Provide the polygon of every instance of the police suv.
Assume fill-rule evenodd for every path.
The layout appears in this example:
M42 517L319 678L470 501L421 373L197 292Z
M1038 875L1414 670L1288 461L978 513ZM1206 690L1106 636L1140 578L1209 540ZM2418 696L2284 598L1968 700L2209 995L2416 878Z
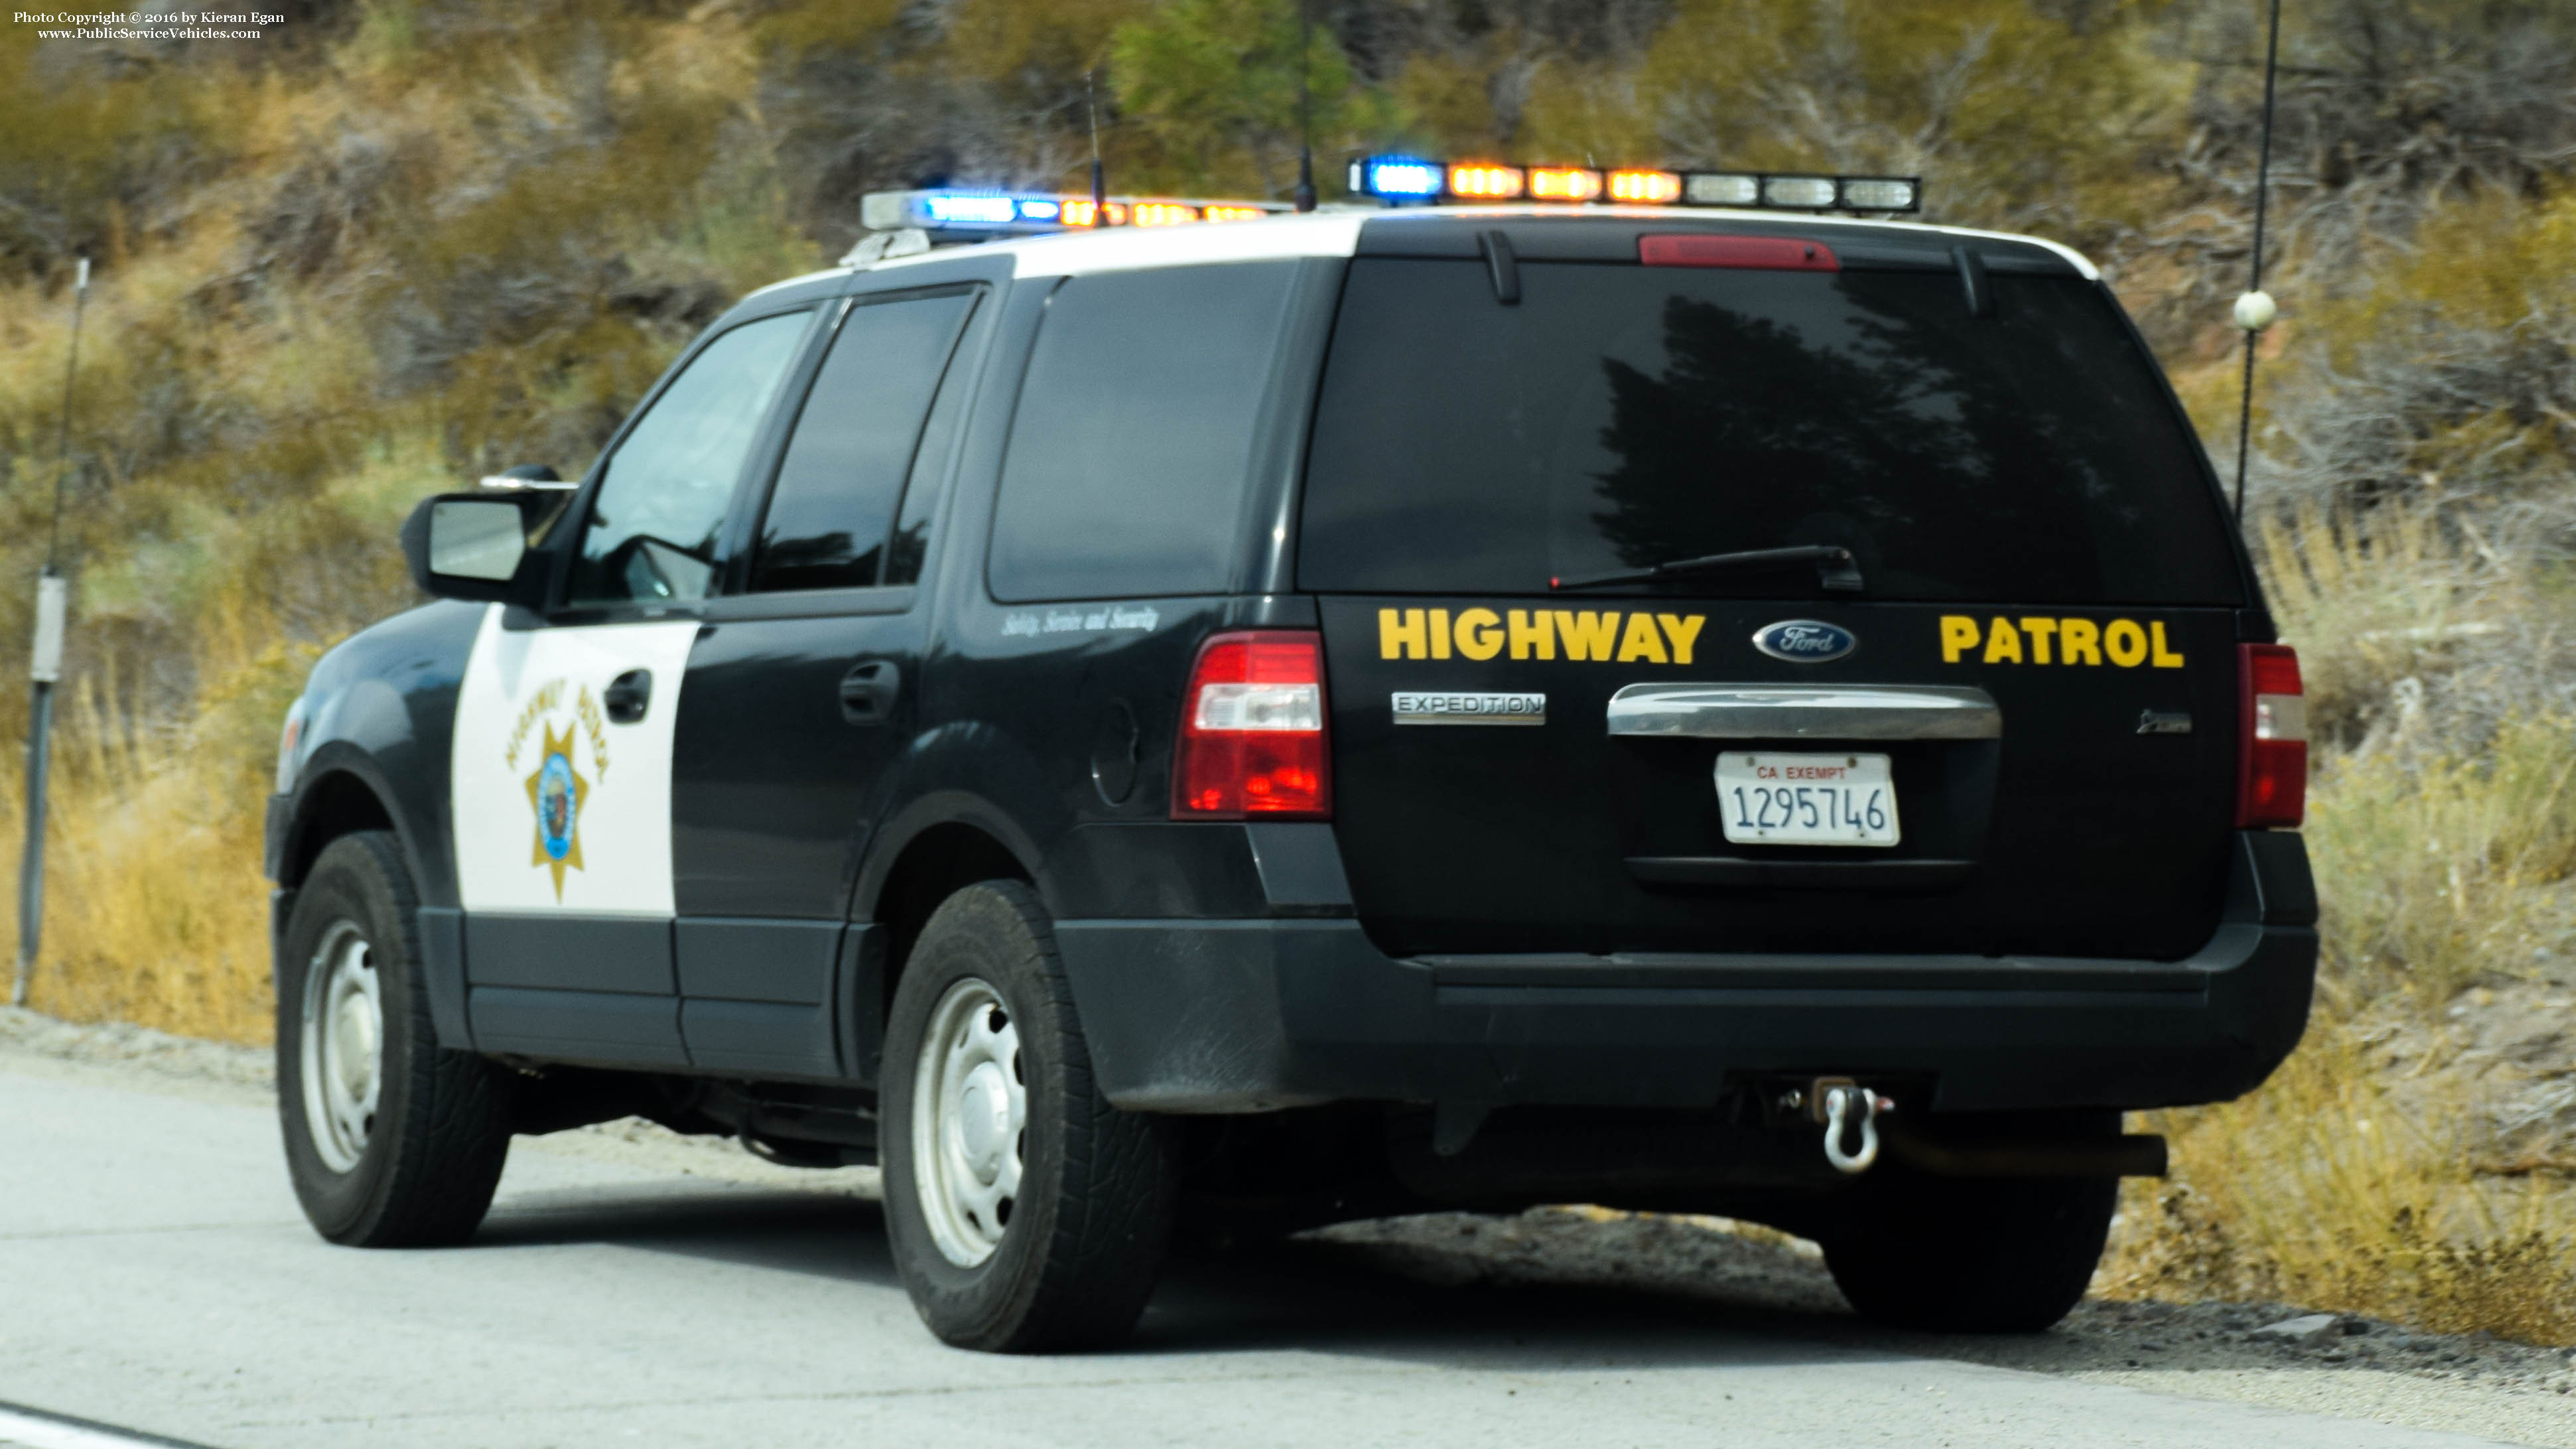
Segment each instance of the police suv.
M754 292L688 348L576 486L536 467L422 504L403 540L429 604L366 629L321 660L286 722L269 821L283 1126L295 1190L323 1236L357 1246L462 1242L485 1214L511 1138L634 1114L796 1164L881 1163L893 1256L924 1320L949 1343L1002 1351L1104 1345L1131 1328L1181 1225L1281 1230L1400 1211L1569 1201L1730 1214L1813 1238L1854 1306L1885 1322L1981 1332L2045 1327L2084 1292L2123 1176L2162 1171L2162 1141L2122 1133L2121 1111L2233 1098L2260 1083L2302 1033L2315 966L2301 694L2205 455L2149 353L2087 261L2050 242L1910 223L1911 180L1457 165L1387 157L1355 168L1359 191L1432 204L1266 216L1269 207L946 192L871 197L872 240L842 267Z

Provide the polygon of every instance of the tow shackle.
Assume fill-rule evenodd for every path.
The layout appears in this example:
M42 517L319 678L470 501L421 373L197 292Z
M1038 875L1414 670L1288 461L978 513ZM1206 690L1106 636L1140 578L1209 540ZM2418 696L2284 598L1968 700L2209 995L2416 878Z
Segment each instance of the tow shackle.
M1867 1171L1877 1159L1881 1145L1875 1118L1894 1109L1895 1103L1846 1078L1816 1078L1805 1095L1813 1116L1824 1125L1823 1148L1827 1161L1842 1174L1856 1175Z

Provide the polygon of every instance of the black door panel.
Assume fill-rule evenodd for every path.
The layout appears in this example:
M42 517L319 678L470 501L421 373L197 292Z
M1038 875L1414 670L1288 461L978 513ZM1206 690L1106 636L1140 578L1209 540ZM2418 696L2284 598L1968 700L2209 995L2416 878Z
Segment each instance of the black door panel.
M713 623L699 637L679 706L672 799L675 902L681 916L842 919L870 813L869 790L904 737L900 710L872 723L849 718L842 688L856 663L866 659L895 679L884 687L899 702L902 664L916 653L922 626L917 615L840 616Z

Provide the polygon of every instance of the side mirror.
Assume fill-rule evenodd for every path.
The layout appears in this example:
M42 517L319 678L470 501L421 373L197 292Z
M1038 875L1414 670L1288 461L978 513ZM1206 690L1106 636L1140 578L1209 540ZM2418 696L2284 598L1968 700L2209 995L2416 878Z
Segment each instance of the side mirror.
M559 498L525 492L508 492L437 495L420 503L400 530L403 550L416 584L432 596L483 602L500 602L534 607L542 603L544 564L528 545L530 533L550 516Z

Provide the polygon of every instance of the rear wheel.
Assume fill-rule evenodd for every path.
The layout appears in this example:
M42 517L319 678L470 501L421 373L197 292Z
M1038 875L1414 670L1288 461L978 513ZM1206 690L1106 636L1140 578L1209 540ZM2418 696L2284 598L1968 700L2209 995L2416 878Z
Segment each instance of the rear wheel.
M1827 1265L1848 1301L1861 1315L1892 1326L1946 1332L2004 1333L2037 1332L2055 1324L2081 1299L2097 1266L2117 1200L2117 1178L1942 1178L1881 1167L1893 1180L1875 1184L1868 1212L1855 1215L1823 1243Z
M420 965L416 896L396 838L385 832L361 832L336 839L322 852L297 896L278 961L276 1059L280 1109L290 1176L307 1218L326 1239L351 1246L424 1246L457 1243L471 1235L487 1209L505 1161L510 1135L506 1073L481 1057L440 1049L434 1037Z
M935 912L912 951L890 1012L882 1087L886 1215L896 1264L919 1313L936 1335L953 1346L1023 1353L1107 1346L1128 1334L1152 1290L1173 1227L1178 1139L1170 1122L1113 1108L1094 1085L1087 1049L1041 903L1018 882L987 882L960 890Z

